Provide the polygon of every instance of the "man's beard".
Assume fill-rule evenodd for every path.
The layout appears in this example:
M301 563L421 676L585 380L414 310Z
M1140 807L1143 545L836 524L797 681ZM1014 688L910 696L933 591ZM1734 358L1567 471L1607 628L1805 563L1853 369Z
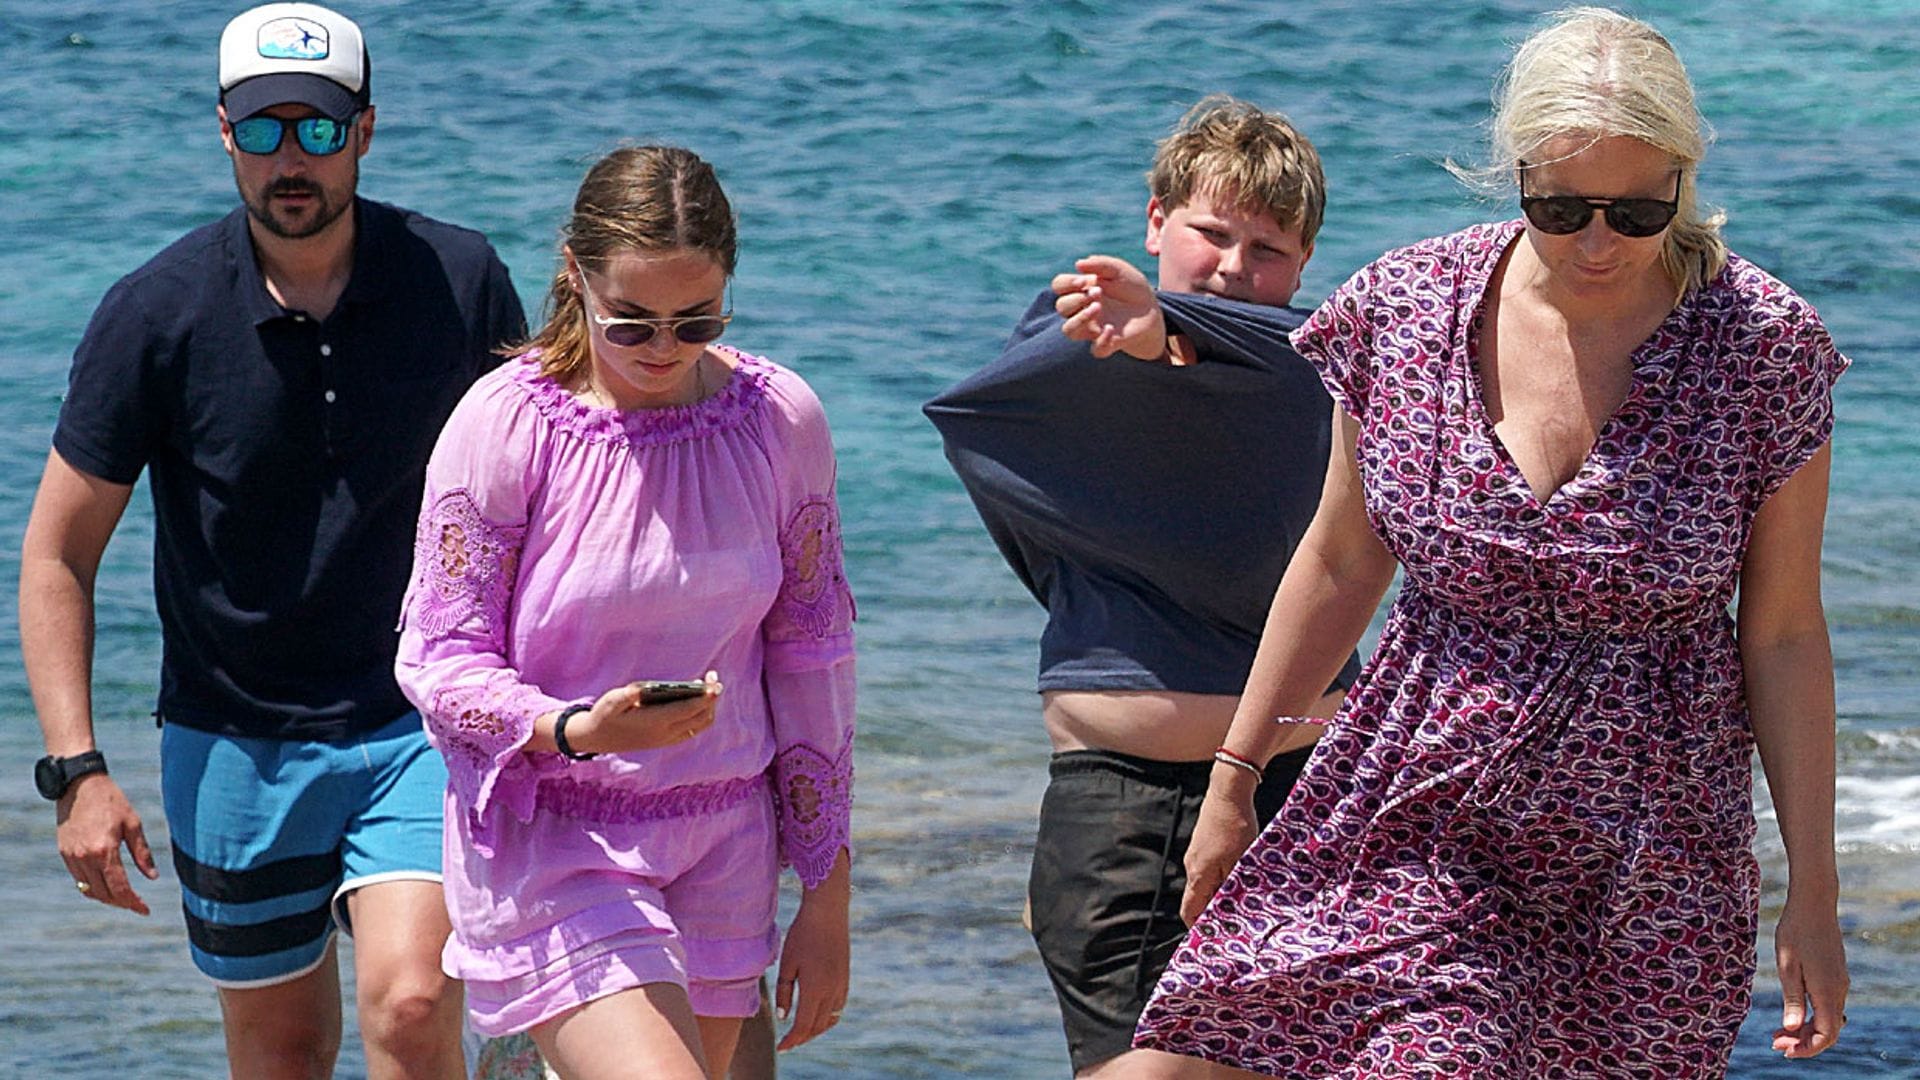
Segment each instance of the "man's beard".
M282 178L245 200L250 216L271 234L288 239L299 239L315 235L333 223L351 204L351 197L336 204L329 201L326 191L314 181L295 178ZM272 201L275 195L292 193L310 194L314 199L311 216L291 222L275 213Z

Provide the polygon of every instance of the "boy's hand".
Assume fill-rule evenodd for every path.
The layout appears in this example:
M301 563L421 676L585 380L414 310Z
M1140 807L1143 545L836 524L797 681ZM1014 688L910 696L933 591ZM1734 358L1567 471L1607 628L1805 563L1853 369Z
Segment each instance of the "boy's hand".
M1110 256L1092 255L1075 262L1076 272L1056 275L1050 284L1057 297L1055 309L1065 320L1062 331L1072 340L1091 342L1094 357L1106 358L1120 351L1141 360L1160 361L1168 358L1168 338L1165 322L1153 288L1144 274L1125 260Z

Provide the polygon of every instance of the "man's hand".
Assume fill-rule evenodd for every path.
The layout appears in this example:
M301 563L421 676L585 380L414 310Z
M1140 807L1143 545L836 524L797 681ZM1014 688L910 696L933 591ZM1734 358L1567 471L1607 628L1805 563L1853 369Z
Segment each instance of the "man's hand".
M150 880L157 879L157 870L139 817L117 784L105 773L95 773L79 778L56 804L58 848L79 891L91 899L143 915L151 914L148 907L132 888L119 852L123 844L141 872Z
M1122 259L1093 254L1074 263L1077 272L1055 275L1050 286L1057 296L1055 309L1065 320L1063 331L1069 339L1091 343L1094 357L1106 358L1120 351L1141 360L1158 361L1167 359L1169 342L1164 319L1152 285L1141 271Z

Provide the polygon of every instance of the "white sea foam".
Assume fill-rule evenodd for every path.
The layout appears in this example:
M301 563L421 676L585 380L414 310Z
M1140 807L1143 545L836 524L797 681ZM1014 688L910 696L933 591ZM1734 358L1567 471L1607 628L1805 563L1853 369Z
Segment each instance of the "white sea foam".
M1835 783L1835 843L1840 849L1865 854L1876 852L1920 853L1920 775L1839 775ZM1756 769L1756 814L1768 826L1776 819L1764 781ZM1762 828L1763 838L1771 830Z
M1920 776L1841 776L1836 779L1836 843L1847 850L1878 849L1912 852L1920 850Z
M1891 731L1869 730L1857 732L1876 745L1877 749L1909 752L1920 751L1920 730L1905 729Z

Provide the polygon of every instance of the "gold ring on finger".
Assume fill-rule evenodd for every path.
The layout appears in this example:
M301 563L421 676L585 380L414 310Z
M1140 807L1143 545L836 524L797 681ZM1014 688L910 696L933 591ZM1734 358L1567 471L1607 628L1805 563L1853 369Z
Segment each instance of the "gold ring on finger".
M80 880L76 880L74 884L76 888L79 892L84 894L90 892L90 886L86 881Z

